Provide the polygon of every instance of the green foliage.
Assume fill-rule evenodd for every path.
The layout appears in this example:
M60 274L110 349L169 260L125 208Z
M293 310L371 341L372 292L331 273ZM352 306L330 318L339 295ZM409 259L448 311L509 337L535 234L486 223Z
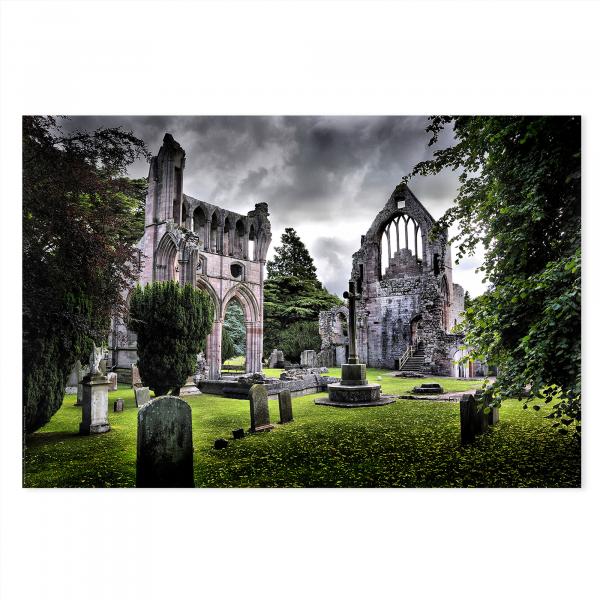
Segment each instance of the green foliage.
M171 391L176 395L188 377L194 373L196 365L197 355L201 350L205 339L212 329L214 312L212 301L206 292L200 290L189 284L181 285L173 281L151 283L143 287L138 285L131 294L128 328L137 333L138 366L142 380L159 396Z
M264 341L264 347L266 354L281 346L280 338L284 331L293 324L301 321L306 322L318 323L319 312L343 304L342 300L336 296L331 294L317 282L299 279L293 276L279 276L266 279L264 287L264 312L265 318Z
M240 355L236 350L236 346L233 340L231 335L227 329L223 328L222 333L221 358L222 363L224 363L228 360L232 358L236 357Z
M223 326L223 336L227 335L232 346L231 350L227 353L227 357L223 352L223 345L222 348L222 362L234 357L245 355L246 351L246 327L243 309L237 301L232 301L227 306Z
M460 421L458 403L404 400L383 407L346 410L314 405L315 395L294 398L294 422L276 428L267 435L248 436L241 441L232 441L226 450L213 450L214 439L228 436L233 429L249 426L248 401L204 395L187 398L192 408L195 482L198 487L573 487L581 485L580 443L571 436L559 436L547 420L541 419L532 411L524 411L516 400L505 400L500 411L500 422L466 449L460 447ZM125 400L124 413L110 413L111 432L97 436L76 436L82 409L73 406L76 397L67 395L62 407L47 426L27 438L24 465L24 487L134 487L135 479L137 413L131 388L121 387L108 395L111 403L119 396ZM423 380L394 378L387 371L368 369L368 380L381 382L384 393L404 393ZM431 377L453 392L477 386L475 382ZM269 401L272 423L278 420L277 399ZM339 369L331 369L332 375L339 375ZM548 408L543 406L539 413L546 414Z
M286 358L293 362L299 362L301 351L308 350L320 350L321 346L321 341L318 322L310 321L298 321L285 328L281 333L279 337L279 348L283 351Z
M458 259L473 253L478 243L482 242L485 252L482 268L490 287L487 293L471 301L463 327L474 358L483 357L500 368L498 377L489 394L498 400L521 395L526 386L530 386L529 398L555 403L549 417L557 420L558 427L580 419L581 376L580 372L581 350L581 238L580 191L581 126L579 117L434 117L428 129L433 135L430 144L435 144L442 129L452 123L456 140L453 147L436 150L433 159L417 164L412 174L435 174L447 168L461 170L459 191L454 204L439 222L439 229L453 224L461 232L451 241L458 242Z
M58 408L68 374L77 358L87 362L93 340L98 344L107 337L111 315L124 311L122 291L130 286L137 274L137 252L133 244L140 236L143 226L139 220L146 184L125 178L126 169L136 158L147 155L143 141L120 129L99 129L92 133L80 132L64 136L53 118L23 117L23 404L25 432L31 432L46 423Z
M275 255L273 260L267 262L267 273L269 278L279 276L291 276L303 280L310 280L318 283L314 262L307 249L293 228L286 228L281 238L282 245L275 248Z
M292 348L289 334L286 342L282 337L290 326L299 322L312 323L311 327L318 329L319 312L344 303L341 299L329 293L317 279L313 260L302 242L292 228L287 228L282 236L282 246L276 248L276 258L267 264L268 276L264 286L264 335L263 346L266 355L276 348L281 349L284 344ZM299 350L311 349L315 343L311 340L311 345ZM296 356L295 348L291 355ZM289 355L284 349L284 355ZM320 344L315 349L320 349Z

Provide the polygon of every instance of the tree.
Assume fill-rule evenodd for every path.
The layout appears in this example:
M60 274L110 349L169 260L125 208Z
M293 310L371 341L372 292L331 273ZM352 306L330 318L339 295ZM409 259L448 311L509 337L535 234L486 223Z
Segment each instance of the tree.
M313 350L318 351L321 347L321 341L318 322L312 321L298 321L285 328L281 333L279 339L279 348L283 351L286 358L291 361L299 362L301 353L305 350Z
M238 302L233 301L228 304L225 315L223 326L223 334L228 336L232 354L228 352L226 357L223 351L224 343L222 346L222 362L230 358L246 355L246 328L244 312L242 308Z
M488 291L471 302L463 325L472 358L484 358L499 367L498 379L487 393L497 401L510 396L522 397L525 386L530 387L527 399L554 402L550 416L564 434L573 422L579 433L581 382L580 364L581 356L581 260L580 167L581 129L579 117L433 117L427 130L433 134L429 145L437 144L442 129L452 125L456 142L453 146L436 150L432 159L416 165L411 175L436 174L448 167L461 170L459 191L453 205L438 223L437 231L454 223L461 232L450 241L459 241L457 261L467 254L472 254L481 240L485 253L481 269L490 285ZM537 402L532 408L540 410Z
M30 433L47 423L62 403L66 379L76 359L87 361L93 340L99 345L107 337L111 315L125 310L122 291L130 286L137 276L138 254L133 244L140 237L139 210L145 194L144 183L126 178L126 167L139 157L149 156L143 142L120 128L102 128L90 133L81 131L65 136L52 117L26 116L23 120L23 391L24 431Z
M236 347L231 335L227 329L223 328L222 333L221 356L221 362L224 363L228 360L235 357L241 355L236 351Z
M275 248L275 255L273 260L267 262L267 271L268 277L287 276L291 276L306 281L313 281L318 282L314 262L307 249L293 228L286 228L281 238L282 245Z
M264 291L264 308L265 324L263 345L267 353L286 344L282 337L286 329L297 322L313 323L318 330L319 312L343 304L342 300L325 289L317 278L313 260L305 246L292 228L287 228L282 236L282 246L277 247L275 258L267 266L269 276L265 282Z
M205 339L212 329L214 314L214 308L211 300L207 293L189 284L181 285L173 281L151 283L143 287L137 285L131 295L128 328L137 333L138 366L142 380L152 389L157 396L166 394L169 390L175 395L179 395L179 389L196 369L197 354L202 350Z

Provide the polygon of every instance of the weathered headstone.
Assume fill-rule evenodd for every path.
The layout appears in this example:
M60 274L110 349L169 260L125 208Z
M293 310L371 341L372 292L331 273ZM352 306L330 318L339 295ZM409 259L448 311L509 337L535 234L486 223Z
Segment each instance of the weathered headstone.
M134 390L136 407L141 408L150 401L150 391L148 387L135 387Z
M141 408L138 414L136 480L136 487L194 487L191 409L188 403L178 397L170 396L161 396L150 401Z
M65 394L73 394L77 393L77 387L81 379L80 375L81 369L81 364L79 360L77 360L72 369L67 380L65 390Z
M79 427L79 433L83 435L95 434L107 432L111 429L108 420L108 381L106 377L98 374L92 375L90 374L85 377L82 383L83 394L82 409L82 420Z
M225 448L227 447L229 442L225 439L223 438L219 438L215 440L214 445L214 449L220 450Z
M117 391L118 387L117 381L118 377L116 372L109 372L107 375L109 386L108 391L110 392Z
M269 368L281 368L285 360L283 351L275 349L272 352L269 358Z
M484 413L484 406L482 401L478 401L473 395L465 394L460 401L461 442L464 445L472 442L476 436L485 432L488 427L488 415Z
M131 384L132 388L140 387L143 385L142 382L137 365L133 364L131 366Z
M113 408L114 412L122 412L124 409L124 399L120 398L113 402Z
M83 404L83 384L79 383L77 387L77 400L75 404L75 406L82 406Z
M267 389L264 385L256 384L249 389L250 410L251 422L250 432L255 433L263 431L267 431L274 428L270 421L268 402L268 394Z
M301 353L300 360L300 366L306 368L310 368L318 366L317 363L317 355L316 351L312 350L306 350Z
M280 420L280 424L282 424L293 421L292 405L292 401L291 394L289 390L283 390L278 394L279 408Z
M232 431L232 435L234 439L241 439L244 437L245 433L243 428L239 428Z

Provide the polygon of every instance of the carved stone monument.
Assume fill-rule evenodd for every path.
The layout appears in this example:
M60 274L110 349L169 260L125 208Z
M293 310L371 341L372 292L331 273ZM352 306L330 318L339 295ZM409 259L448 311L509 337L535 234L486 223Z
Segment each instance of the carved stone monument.
M256 384L250 388L249 392L250 408L251 422L250 433L256 433L273 429L274 426L270 423L270 419L268 403L268 394L267 389L264 385Z
M395 398L381 398L381 386L377 384L370 384L366 378L366 365L359 362L356 352L356 312L355 308L357 295L354 281L349 281L349 292L344 292L344 297L348 299L349 303L348 336L349 340L349 354L348 363L342 365L342 382L328 384L328 397L315 399L315 404L349 408L379 406L395 402Z
M191 409L188 403L178 397L170 396L163 396L153 399L142 407L138 414L137 433L136 487L194 487L192 432Z
M284 390L278 393L279 409L280 419L279 423L284 424L293 421L292 405L292 401L291 394L289 390Z
M82 435L96 434L107 432L111 429L108 420L108 378L99 372L98 366L102 355L95 346L90 357L90 373L83 378L82 385L82 420L78 431Z

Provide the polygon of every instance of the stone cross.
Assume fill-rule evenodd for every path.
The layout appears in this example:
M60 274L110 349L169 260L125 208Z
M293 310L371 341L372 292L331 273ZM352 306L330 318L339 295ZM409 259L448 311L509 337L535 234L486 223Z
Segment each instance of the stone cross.
M292 401L291 394L289 390L282 390L278 395L279 408L280 420L280 424L282 424L293 421L292 405Z
M356 306L355 304L357 295L355 282L352 279L349 283L349 290L343 293L343 297L348 299L349 307L348 329L349 351L348 364L358 364L358 357L356 353Z
M268 402L268 395L267 388L261 384L254 384L249 391L250 409L251 423L250 432L255 433L272 429L273 426L270 421Z
M161 396L145 404L138 413L137 430L136 487L194 487L192 431L191 409L188 403L180 398L172 396Z

